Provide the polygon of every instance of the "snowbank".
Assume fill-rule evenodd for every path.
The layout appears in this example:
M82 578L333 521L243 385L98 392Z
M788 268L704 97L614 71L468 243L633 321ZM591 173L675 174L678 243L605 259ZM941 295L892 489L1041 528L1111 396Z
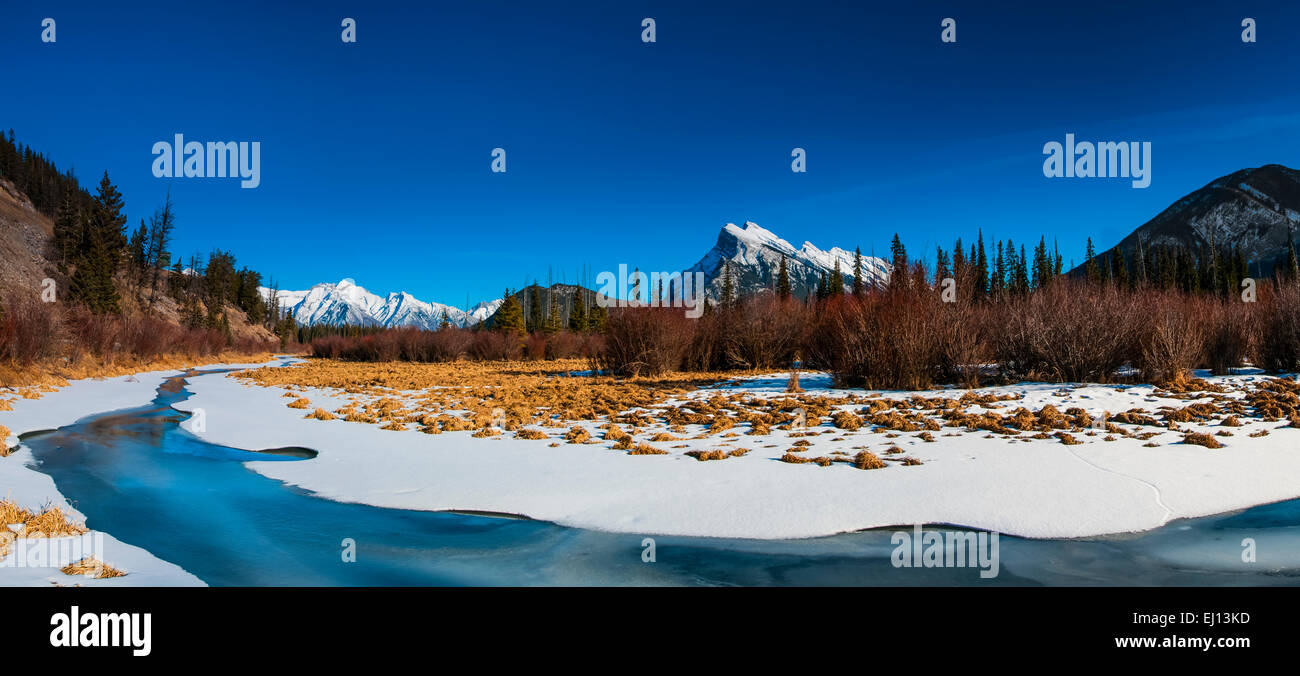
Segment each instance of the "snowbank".
M1084 444L1068 446L1054 440L1025 440L944 428L930 444L908 434L887 440L880 433L839 431L811 438L810 457L864 445L875 451L893 443L924 464L864 471L839 463L826 467L779 462L792 440L781 430L767 436L741 436L732 443L752 449L747 456L703 463L682 454L693 449L718 448L719 438L675 442L668 455L630 456L603 444L549 446L547 441L470 438L468 431L436 435L384 430L369 424L303 419L304 410L287 408L283 389L252 386L222 375L190 379L191 397L177 407L185 411L204 408L205 426L198 435L212 442L250 450L303 445L319 451L318 458L300 462L251 462L250 469L332 499L395 508L430 510L475 510L520 514L569 526L630 533L755 538L798 538L912 523L948 523L1028 537L1077 537L1152 529L1176 518L1207 515L1300 496L1300 453L1294 451L1300 430L1274 429L1269 437L1249 438L1246 433L1279 423L1250 422L1217 450L1180 444L1181 434L1162 430L1155 449L1129 438L1080 437ZM1025 406L1081 407L1096 413L1192 403L1155 397L1151 387L1065 386L1057 384L1023 384L980 391L1023 394ZM748 379L737 386L744 391L775 393L784 387L784 376ZM294 391L327 410L346 403L340 392ZM809 375L802 382L807 390L835 396L824 377ZM927 396L960 396L962 390L938 390ZM917 393L888 393L884 396L907 397Z
M55 392L46 393L39 399L10 399L11 411L0 411L0 423L11 431L10 438L0 441L13 452L7 457L0 458L0 499L7 499L28 510L40 511L48 507L59 507L75 521L84 521L85 517L60 493L50 477L36 469L38 462L17 436L35 431L56 429L92 415L146 405L152 401L158 388L166 378L179 375L181 371L167 370L101 379L76 380ZM99 579L65 575L54 567L0 567L0 586L50 586L54 584L92 586L202 586L203 582L181 568L153 556L143 549L119 541L108 534L92 530L81 538L88 542L98 535L103 546L101 560L127 573L124 577ZM204 368L257 366L262 364L216 365Z

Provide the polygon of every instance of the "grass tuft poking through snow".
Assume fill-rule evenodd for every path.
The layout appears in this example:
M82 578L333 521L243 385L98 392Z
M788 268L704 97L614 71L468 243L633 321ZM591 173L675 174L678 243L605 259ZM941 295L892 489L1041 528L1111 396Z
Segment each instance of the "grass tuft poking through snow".
M1218 449L1224 447L1221 443L1211 435L1203 433L1190 433L1183 436L1183 443L1202 446L1207 448Z

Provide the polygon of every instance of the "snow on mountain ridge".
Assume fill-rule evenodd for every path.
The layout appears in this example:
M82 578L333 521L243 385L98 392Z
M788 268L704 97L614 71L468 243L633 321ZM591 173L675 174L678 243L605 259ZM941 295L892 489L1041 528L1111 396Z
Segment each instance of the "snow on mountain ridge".
M304 291L277 291L277 300L280 306L292 314L301 325L354 325L435 329L441 326L444 315L452 326L471 327L491 314L500 305L501 300L479 302L469 312L446 304L422 301L407 292L392 292L383 297L370 292L350 278L345 278L336 283L320 283ZM262 286L259 290L264 298L269 298L270 290Z
M795 294L803 296L815 289L819 279L830 274L838 263L847 283L851 283L856 253L837 247L825 251L806 240L798 249L771 231L747 220L743 228L728 222L721 230L716 243L688 272L702 271L706 275L709 296L716 300L720 295L724 264L729 262L737 292L745 294L772 288L782 254L787 258L787 268ZM862 256L864 284L881 285L887 282L891 271L890 263L876 257Z

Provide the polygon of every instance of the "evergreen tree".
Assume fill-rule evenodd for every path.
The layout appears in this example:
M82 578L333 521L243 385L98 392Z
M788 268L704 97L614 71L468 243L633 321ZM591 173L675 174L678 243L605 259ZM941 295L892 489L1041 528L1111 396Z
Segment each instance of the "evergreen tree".
M494 329L506 333L525 333L526 327L521 306L518 296L506 289L503 301L496 313L494 319Z
M892 268L891 272L890 285L891 288L904 288L907 284L907 278L908 270L906 249L897 233L895 233L892 238L890 247L891 253L891 264Z
M588 330L588 317L587 317L585 296L579 291L580 296L575 296L571 305L568 321L568 327L570 331L577 332L584 332Z
M141 219L139 226L131 235L128 244L128 249L130 268L138 283L143 285L147 270L146 249L146 242L148 230L145 221Z
M1032 287L1036 289L1046 287L1051 276L1050 267L1045 241L1045 237L1040 237L1040 243L1034 248L1034 260L1032 274Z
M168 249L170 245L175 224L175 217L169 190L163 206L155 212L150 222L147 248L146 253L150 270L149 283L149 305L152 309L157 290L160 271L166 268L172 255Z
M1288 228L1288 250L1285 267L1284 277L1291 281L1295 281L1300 278L1300 260L1297 259L1297 253L1293 234L1291 228Z
M1102 273L1098 262L1096 258L1094 246L1090 237L1086 241L1085 262L1085 267L1086 277L1091 281L1097 283L1101 282Z
M854 296L861 296L864 290L862 258L860 250L860 247L855 247L855 254L853 274L853 281L852 292Z
M989 294L989 278L990 272L981 229L978 235L978 244L977 249L973 257L976 265L975 290L977 298L986 298Z
M788 272L786 255L783 252L779 267L776 288L776 292L779 298L783 299L789 299L792 294L791 286Z
M535 279L534 284L530 286L528 314L528 320L526 326L527 333L532 333L542 329L544 322L544 313L543 306L540 294L540 288Z
M53 230L53 245L55 253L55 261L61 271L65 270L67 265L75 261L80 252L82 242L83 220L74 199L71 188L65 191L56 214Z
M83 302L92 312L100 314L116 314L120 312L119 297L114 282L114 278L120 266L121 253L126 243L123 229L127 217L121 212L124 205L120 194L105 172L99 185L85 233L86 245L76 263L76 269L70 284L70 291L73 297Z
M945 279L953 276L948 255L946 251L940 246L936 246L936 261L934 283L935 287L940 287Z
M723 308L732 308L735 302L735 290L730 267L730 261L725 261L724 265L722 285L720 303Z
M599 333L604 332L607 318L607 308L598 302L593 304L590 308L588 323L588 330L592 332Z
M1008 266L1004 254L1003 242L997 241L997 250L993 273L990 282L990 293L995 296L1001 293L1004 289Z
M953 276L957 284L958 291L962 293L964 298L967 290L966 284L968 280L967 261L962 242L960 237L956 239L953 250L952 265Z
M844 279L840 267L840 263L838 259L835 262L834 267L828 282L828 295L835 296L842 295L844 291Z

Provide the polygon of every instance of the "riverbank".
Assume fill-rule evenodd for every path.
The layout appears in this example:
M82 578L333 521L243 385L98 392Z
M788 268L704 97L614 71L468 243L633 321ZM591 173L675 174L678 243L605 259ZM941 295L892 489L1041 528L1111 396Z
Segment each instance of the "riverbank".
M832 389L825 374L804 375L804 395L784 404L785 374L741 378L591 420L553 419L539 423L535 412L500 413L508 429L511 416L533 421L503 433L484 426L473 409L455 410L437 386L411 390L308 386L291 382L266 386L248 375L196 379L181 411L204 410L202 430L189 421L182 426L210 442L247 450L302 445L320 452L314 460L295 463L248 462L250 469L330 499L398 509L507 512L578 528L644 534L770 539L815 537L870 528L920 523L951 524L1034 538L1069 538L1151 530L1176 519L1221 513L1300 496L1300 432L1283 417L1259 413L1261 388L1285 381L1258 374L1203 379L1199 390L1173 392L1148 386L1022 384L968 391L886 392ZM777 413L803 407L809 428L775 424ZM475 408L492 407L491 388L477 392Z
M69 551L85 551L91 547L103 547L97 556L110 566L127 573L123 576L101 578L67 575L59 571L60 565L41 565L15 566L16 552L0 559L0 586L62 585L103 586L201 586L204 582L179 567L155 557L145 550L119 541L110 534L93 530L94 524L85 523L85 517L58 489L52 479L35 468L37 462L19 439L21 435L60 427L90 415L149 404L163 380L184 373L179 370L156 370L107 378L68 381L62 386L47 384L38 390L6 388L0 391L0 398L6 401L5 409L0 411L0 424L10 432L1 443L8 454L0 459L0 499L7 499L20 508L39 513L54 507L61 510L71 522L91 527L84 535L75 536L81 549L69 546ZM260 363L233 365L248 368Z

